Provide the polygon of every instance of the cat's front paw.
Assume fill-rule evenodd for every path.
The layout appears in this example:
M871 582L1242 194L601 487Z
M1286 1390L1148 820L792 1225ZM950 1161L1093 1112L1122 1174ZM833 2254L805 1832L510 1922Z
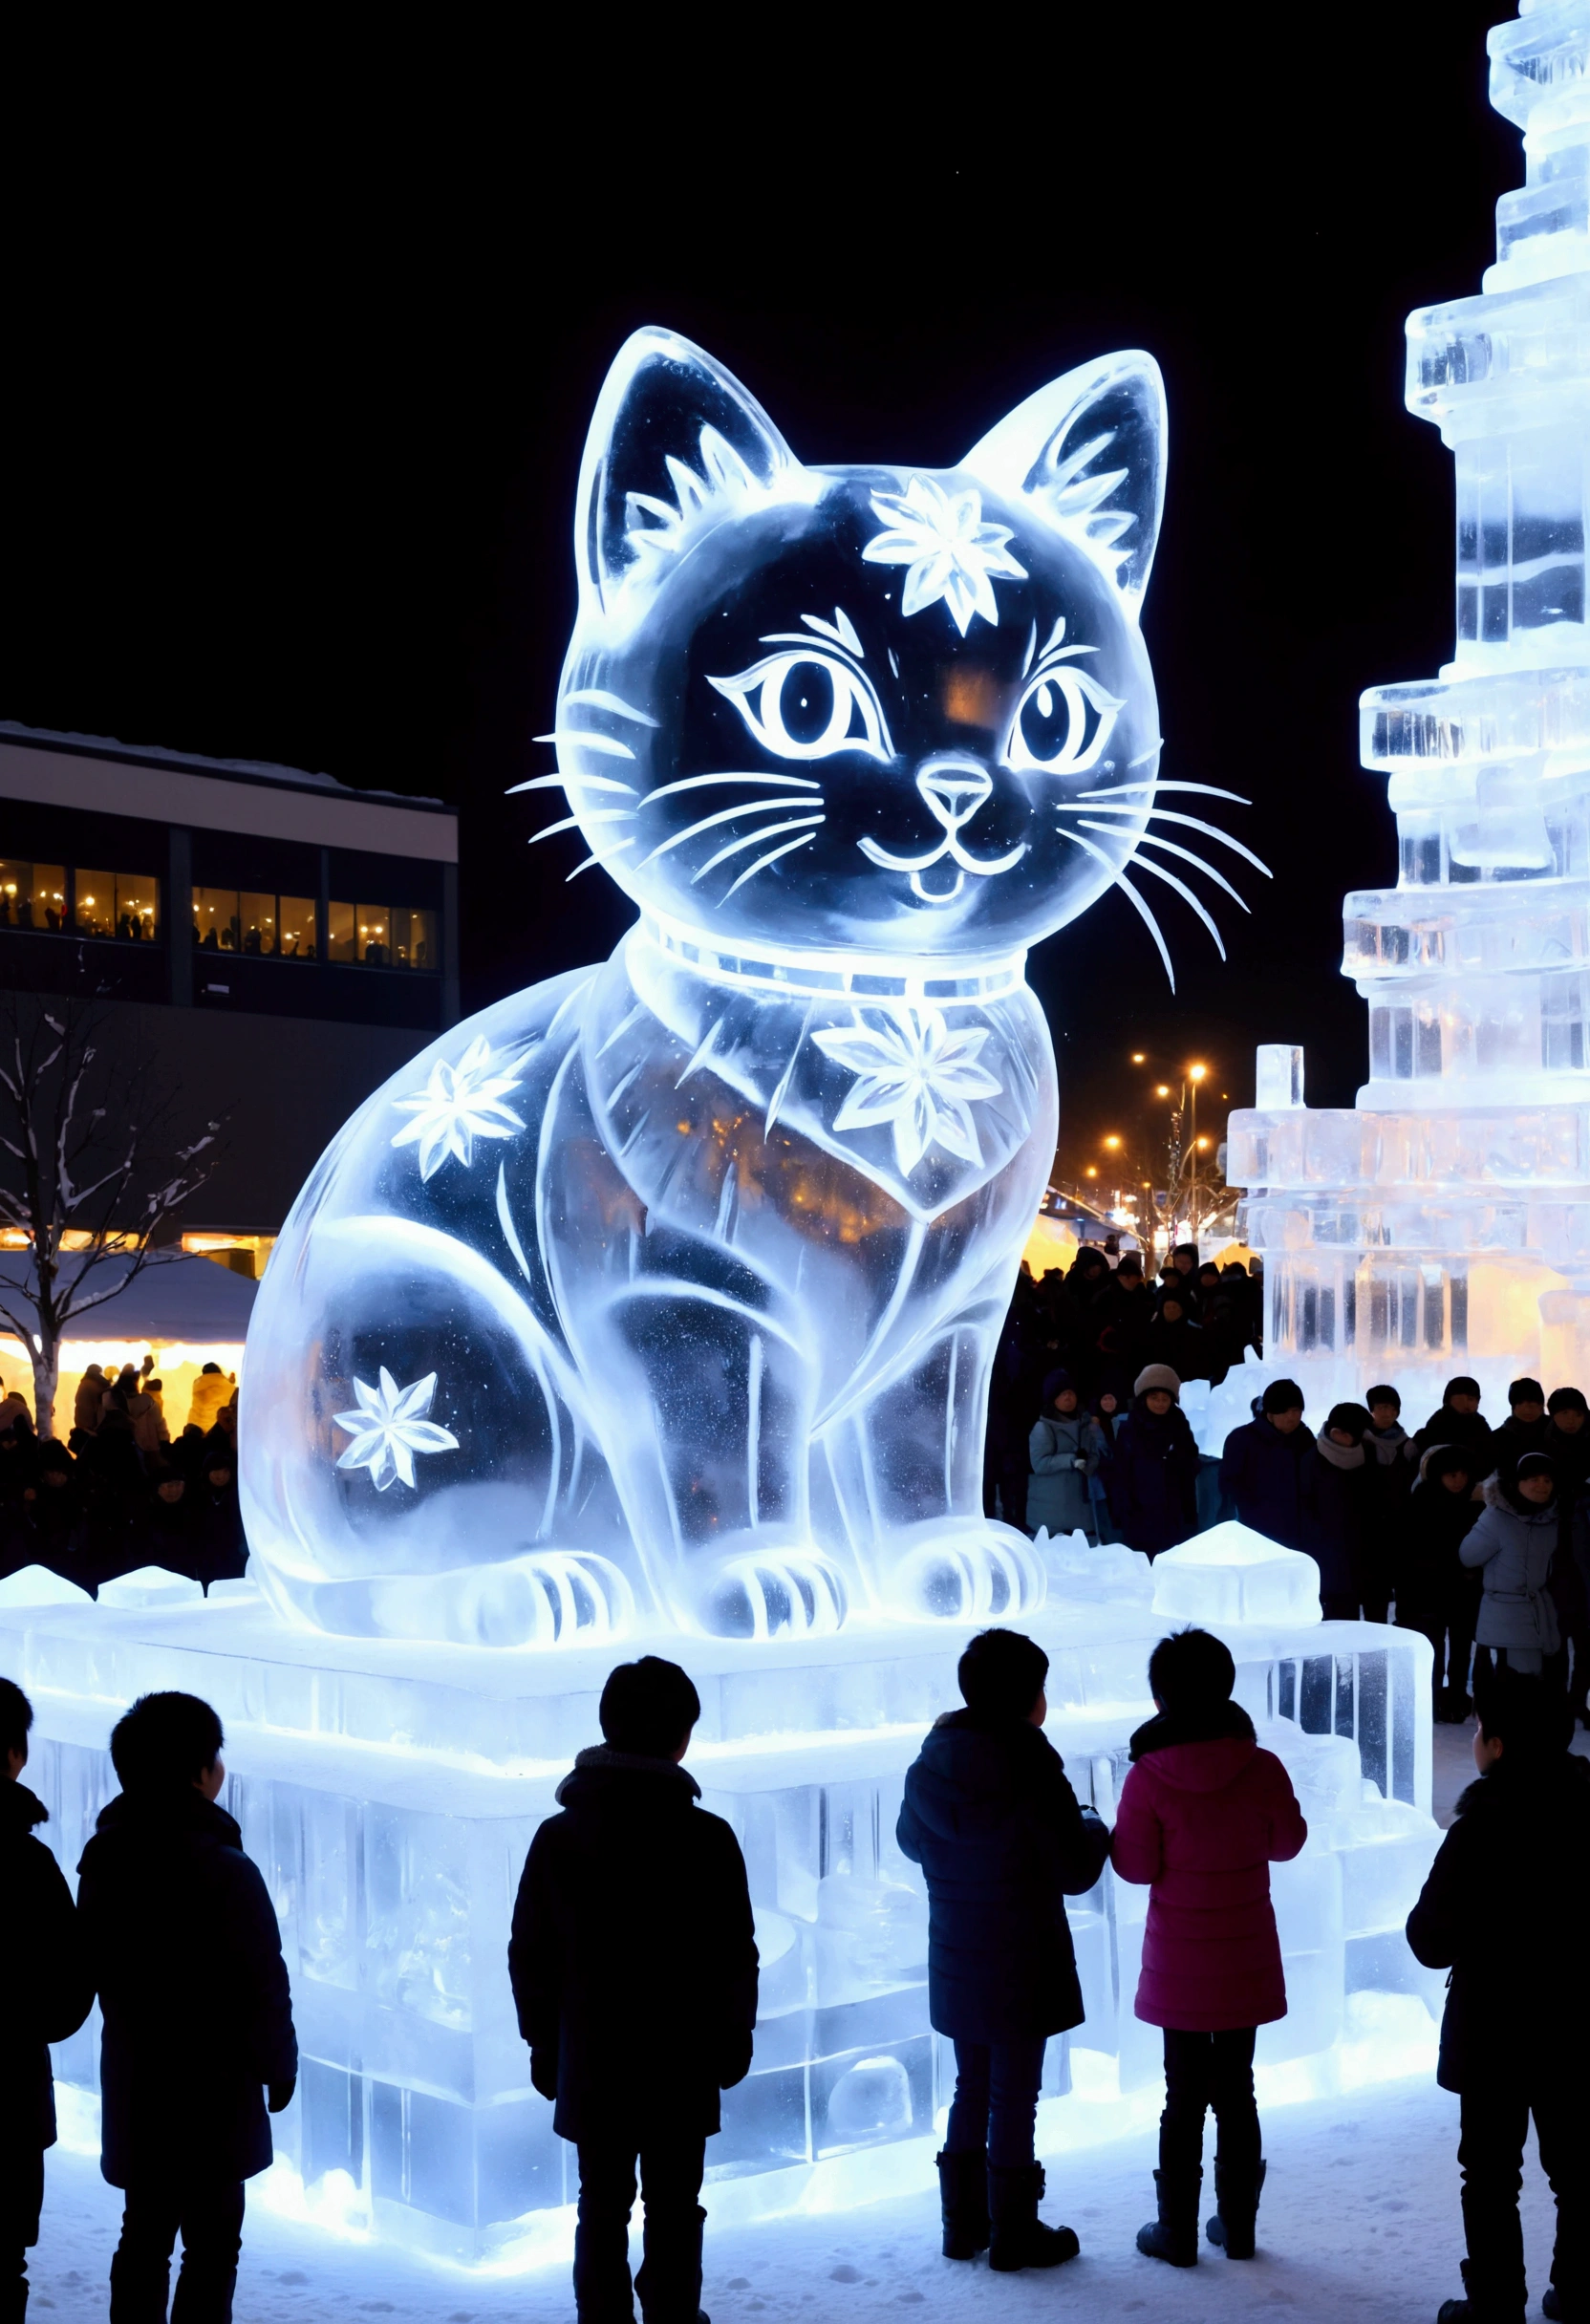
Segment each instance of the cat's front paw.
M845 1580L838 1567L819 1551L770 1547L767 1551L748 1550L730 1557L719 1567L707 1592L702 1610L705 1625L713 1635L758 1640L780 1635L833 1635L845 1622L849 1602Z
M935 1519L930 1525L912 1529L892 1568L890 1591L893 1611L907 1619L962 1622L982 1620L1002 1621L1033 1613L1045 1601L1046 1578L1042 1561L1030 1540L1014 1528L990 1518Z

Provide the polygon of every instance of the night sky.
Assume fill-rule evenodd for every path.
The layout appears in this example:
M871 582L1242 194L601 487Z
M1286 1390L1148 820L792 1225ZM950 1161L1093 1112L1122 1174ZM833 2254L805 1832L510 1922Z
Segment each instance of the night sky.
M594 873L566 889L577 837L525 850L548 805L502 794L551 760L529 741L548 725L574 595L569 533L581 441L607 362L632 328L655 321L693 336L741 377L806 460L951 463L1012 404L1070 365L1121 345L1150 349L1167 376L1172 433L1166 520L1146 614L1167 742L1162 771L1242 791L1255 807L1218 811L1276 872L1235 871L1253 915L1212 893L1231 960L1167 890L1154 896L1179 969L1177 999L1125 899L1109 896L1031 959L1061 1057L1064 1156L1079 1172L1107 1129L1136 1134L1145 1075L1202 1056L1234 1103L1249 1101L1256 1042L1304 1042L1312 1103L1348 1105L1364 1070L1364 1010L1338 971L1342 893L1395 878L1394 831L1381 782L1358 768L1355 702L1364 685L1432 675L1451 650L1451 473L1437 434L1402 408L1403 319L1410 307L1478 290L1498 193L1522 180L1518 139L1485 104L1484 32L1495 5L1364 7L1262 12L1047 11L1037 52L1021 19L995 17L989 56L863 72L827 54L778 75L765 112L757 55L629 59L633 97L542 58L410 53L394 85L348 94L286 69L213 118L89 139L14 195L6 354L0 715L35 725L327 770L348 784L447 797L462 808L464 998L470 1006L609 950L632 912Z

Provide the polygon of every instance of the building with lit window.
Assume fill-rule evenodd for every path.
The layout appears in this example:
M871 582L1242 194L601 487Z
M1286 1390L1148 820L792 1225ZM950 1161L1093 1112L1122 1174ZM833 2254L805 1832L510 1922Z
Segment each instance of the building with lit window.
M252 1272L316 1156L360 1099L459 1017L456 814L441 803L350 789L329 777L275 766L210 760L0 723L0 987L92 998L169 1082L185 1110L226 1110L225 1160L183 1221L194 1247L231 1251L240 1271Z

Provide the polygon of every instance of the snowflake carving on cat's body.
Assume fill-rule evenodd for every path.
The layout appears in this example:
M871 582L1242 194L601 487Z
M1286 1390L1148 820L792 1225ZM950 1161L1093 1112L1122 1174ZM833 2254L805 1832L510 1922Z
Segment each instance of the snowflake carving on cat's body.
M858 1018L854 1028L816 1032L814 1044L857 1076L835 1119L835 1132L876 1125L892 1126L896 1165L908 1178L933 1145L974 1165L982 1161L980 1146L968 1100L999 1094L999 1081L976 1062L989 1036L985 1027L952 1033L941 1011L931 1008L912 1008L870 1024Z
M336 1463L341 1470L367 1470L376 1491L384 1491L395 1479L411 1488L416 1484L414 1454L459 1450L459 1438L448 1430L427 1418L438 1384L435 1371L402 1388L384 1366L375 1386L355 1377L353 1383L357 1407L333 1416L352 1439Z
M396 1100L396 1109L416 1117L391 1138L394 1149L417 1142L421 1180L429 1180L449 1157L457 1158L466 1170L473 1164L475 1139L505 1139L524 1130L524 1120L503 1101L517 1086L518 1075L495 1072L493 1053L486 1040L477 1036L456 1065L441 1059L433 1067L424 1092Z
M999 617L992 578L1026 579L1027 571L1008 551L1012 528L982 522L981 495L974 487L952 495L931 478L913 476L902 495L872 493L871 510L887 527L861 550L865 561L908 567L900 610L908 618L942 600L963 637L976 614L997 627Z

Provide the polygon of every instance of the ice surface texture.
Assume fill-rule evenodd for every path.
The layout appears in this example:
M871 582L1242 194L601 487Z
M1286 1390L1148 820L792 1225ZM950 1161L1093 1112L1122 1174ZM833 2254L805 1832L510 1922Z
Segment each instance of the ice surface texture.
M1231 1625L1307 1625L1321 1620L1319 1566L1312 1558L1280 1545L1236 1520L1226 1520L1157 1557L1152 1566L1153 1612L1170 1620L1203 1625L1220 1631Z
M595 410L576 502L577 613L553 735L559 769L520 787L563 793L590 854L639 905L642 918L607 964L529 990L446 1035L372 1098L331 1147L293 1209L254 1307L241 1400L241 1482L248 1538L275 1604L329 1631L519 1646L623 1635L634 1623L741 1636L836 1630L849 1614L989 1619L1041 1603L1044 1566L1021 1535L982 1517L980 1481L988 1362L1055 1147L1056 1089L1046 1024L1022 978L1023 954L1118 881L1155 811L1158 714L1138 618L1162 497L1163 396L1149 356L1118 355L1069 375L1020 405L950 471L804 467L744 389L686 341L644 331L622 349Z
M1419 311L1407 320L1407 408L1438 425L1456 463L1456 637L1452 660L1435 679L1373 688L1361 702L1364 764L1386 775L1401 844L1398 886L1346 897L1344 967L1369 1006L1370 1071L1355 1110L1304 1112L1300 1094L1264 1076L1256 1109L1232 1116L1228 1174L1250 1190L1244 1234L1265 1256L1271 1303L1266 1353L1304 1384L1313 1409L1386 1376L1432 1405L1451 1371L1473 1371L1497 1405L1511 1376L1539 1373L1549 1387L1590 1375L1590 642L1584 592L1590 357L1590 4L1552 0L1490 33L1492 102L1523 131L1527 184L1497 204L1497 257L1480 294Z

